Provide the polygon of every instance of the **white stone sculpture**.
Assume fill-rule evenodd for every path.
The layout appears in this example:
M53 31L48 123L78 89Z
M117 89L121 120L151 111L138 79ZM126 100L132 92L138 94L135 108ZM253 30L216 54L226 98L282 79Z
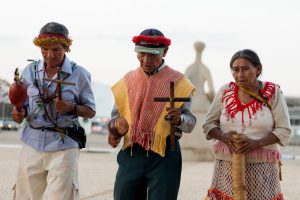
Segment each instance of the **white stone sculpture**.
M196 88L196 90L192 100L191 110L195 113L205 113L207 112L212 101L214 97L214 90L212 80L212 78L209 69L201 62L202 53L205 47L205 43L199 41L194 43L194 47L196 51L196 57L195 62L188 67L185 73L185 74L190 80L194 85ZM206 83L208 87L207 86L208 91L205 91L205 85Z
M211 149L211 141L206 140L202 127L205 119L206 114L209 108L214 97L214 90L213 86L212 79L209 69L202 63L201 58L203 50L205 47L205 43L199 41L194 43L194 47L196 51L196 57L195 62L188 67L185 74L191 81L195 85L196 89L194 96L192 98L192 102L191 109L195 115L197 119L197 123L194 129L191 134L187 134L181 139L181 143L183 158L184 160L201 161L213 161L213 155Z

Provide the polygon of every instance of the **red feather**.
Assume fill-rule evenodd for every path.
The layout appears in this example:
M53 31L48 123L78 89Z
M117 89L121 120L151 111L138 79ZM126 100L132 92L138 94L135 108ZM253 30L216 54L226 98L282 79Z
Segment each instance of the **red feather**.
M151 36L140 35L138 36L134 36L132 40L134 43L143 42L153 44L162 44L166 46L170 46L171 42L171 40L163 36L159 36L155 37Z

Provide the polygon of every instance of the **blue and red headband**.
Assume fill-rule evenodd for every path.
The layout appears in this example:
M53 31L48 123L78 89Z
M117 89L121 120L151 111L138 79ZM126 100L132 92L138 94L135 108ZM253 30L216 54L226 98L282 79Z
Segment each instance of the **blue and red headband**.
M162 53L166 47L170 46L171 44L171 40L165 37L162 32L156 29L147 29L143 31L138 36L134 36L132 39L133 43L135 43L135 51L138 52L148 53L155 54L157 55Z

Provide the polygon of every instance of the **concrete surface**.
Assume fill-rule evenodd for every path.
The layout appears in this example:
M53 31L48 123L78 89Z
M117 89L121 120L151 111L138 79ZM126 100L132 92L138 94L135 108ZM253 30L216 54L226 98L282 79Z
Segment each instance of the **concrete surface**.
M116 159L117 151L110 148L106 143L106 136L96 135L88 135L88 148L80 153L79 170L79 176L81 200L111 200L113 199L112 195L115 175L117 170L117 166ZM20 152L21 143L19 139L20 135L16 132L2 131L0 134L0 200L8 200L12 199L11 187L13 186L16 176L19 152ZM203 200L209 186L210 186L213 168L213 162L200 162L184 161L183 166L181 185L178 200ZM285 153L286 160L283 161L283 170L282 192L284 193L285 199L292 200L299 200L300 192L300 147L290 146L281 150Z

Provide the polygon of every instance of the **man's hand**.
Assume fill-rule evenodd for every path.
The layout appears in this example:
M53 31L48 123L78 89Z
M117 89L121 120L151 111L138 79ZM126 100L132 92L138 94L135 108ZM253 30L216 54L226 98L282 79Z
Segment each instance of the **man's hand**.
M14 108L11 113L11 116L13 120L14 121L19 124L21 124L25 116L25 112L24 108L21 108L21 112L19 112L14 106Z
M108 144L114 148L117 147L120 142L121 138L118 137L111 133L109 133L108 138Z
M169 121L173 124L176 125L180 125L181 123L181 110L178 108L173 108L167 107L166 109L168 113L165 118L165 119Z
M59 114L63 114L74 111L74 107L75 105L73 103L62 100L59 100L57 97L54 101L56 109Z

